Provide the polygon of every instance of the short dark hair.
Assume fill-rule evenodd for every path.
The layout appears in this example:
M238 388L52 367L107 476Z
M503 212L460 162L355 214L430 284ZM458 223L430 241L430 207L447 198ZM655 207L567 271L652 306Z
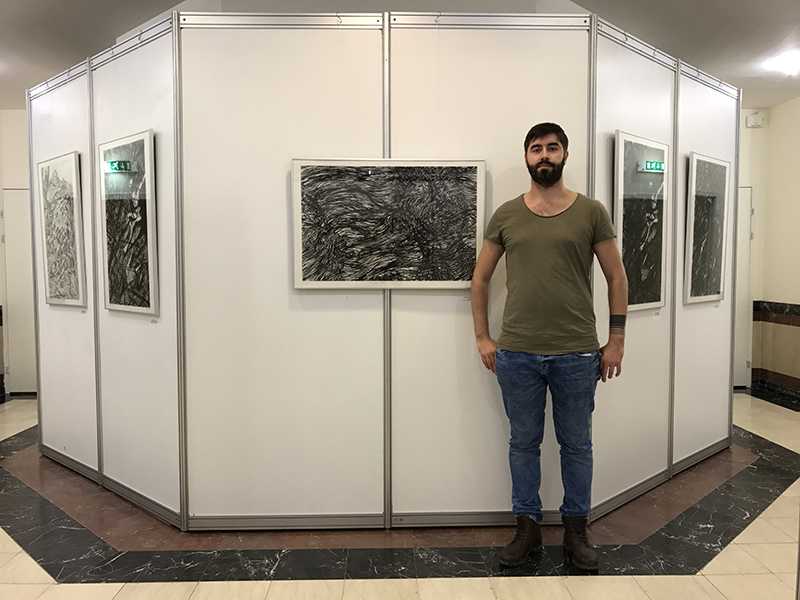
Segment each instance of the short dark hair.
M538 139L551 134L555 134L566 152L568 149L569 140L562 127L556 123L544 122L533 126L526 135L524 145L524 151L527 152L530 144L533 140Z

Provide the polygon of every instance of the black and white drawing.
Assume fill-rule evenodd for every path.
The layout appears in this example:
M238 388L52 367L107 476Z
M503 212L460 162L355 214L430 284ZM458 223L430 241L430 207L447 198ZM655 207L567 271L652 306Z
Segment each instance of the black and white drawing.
M39 200L44 268L45 297L48 304L61 304L81 307L86 306L82 207L81 197L79 156L76 151L38 163Z
M408 161L378 159L346 161L293 161L293 176L295 228L295 286L301 288L463 288L469 286L476 259L479 237L483 225L484 163L480 161Z
M154 315L158 313L157 258L153 155L153 133L149 131L99 145L104 266L106 308Z
M667 158L669 154L669 146L617 130L616 140L615 197L615 222L621 247L621 252L629 283L629 311L659 308L665 306L666 260L666 209L665 202L668 177Z
M695 153L691 153L689 161L689 186L687 204L686 254L684 297L686 303L717 301L724 299L725 246L728 206L728 175L730 163Z

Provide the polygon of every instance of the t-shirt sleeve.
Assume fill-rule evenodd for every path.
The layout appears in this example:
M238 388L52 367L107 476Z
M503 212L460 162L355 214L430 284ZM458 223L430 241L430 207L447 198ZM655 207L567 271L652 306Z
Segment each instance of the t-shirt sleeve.
M502 218L500 214L500 209L495 211L488 224L484 235L484 239L491 241L503 247L505 247L502 230Z
M594 201L594 229L592 245L611 239L616 238L616 232L606 208L599 202Z

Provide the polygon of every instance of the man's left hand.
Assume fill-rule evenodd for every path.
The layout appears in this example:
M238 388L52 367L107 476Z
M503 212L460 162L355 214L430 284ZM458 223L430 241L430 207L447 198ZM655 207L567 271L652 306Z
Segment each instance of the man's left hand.
M601 378L604 383L614 377L619 377L622 373L622 363L624 352L624 337L620 336L612 335L606 345L600 350L601 354Z

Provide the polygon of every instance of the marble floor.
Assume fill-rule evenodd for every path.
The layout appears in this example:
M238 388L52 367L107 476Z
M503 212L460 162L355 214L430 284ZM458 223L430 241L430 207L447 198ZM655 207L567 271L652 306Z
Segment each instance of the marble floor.
M339 534L339 538L298 534L282 540L254 537L207 538L187 546L184 538L150 531L126 538L103 521L84 523L97 504L82 513L64 497L82 493L77 480L61 473L57 465L39 464L30 433L19 434L35 424L35 401L15 400L0 406L0 440L15 436L3 446L2 469L8 479L0 498L18 493L41 511L65 510L49 517L61 519L59 539L40 540L46 534L0 522L12 535L0 529L0 599L174 600L253 599L458 599L495 600L533 598L573 600L634 599L746 599L793 600L795 596L800 500L800 481L796 481L800 450L800 414L738 393L735 399L734 420L738 427L734 448L673 479L670 488L661 485L646 502L630 503L623 519L616 512L593 526L595 541L602 546L605 558L617 566L613 576L574 576L566 574L555 553L548 553L543 561L553 576L530 576L493 570L484 552L509 534L505 528L479 528L450 533L450 542L444 532L401 532L393 539L385 539L386 562L377 562L360 549L381 547L363 533ZM226 573L240 573L240 568L214 574L219 581L209 581L207 563L193 581L146 581L141 572L126 580L124 563L144 554L170 561L170 570L194 572L208 553L191 547L198 544L207 548L225 547L231 550L211 550L217 562L232 551L251 570L238 579L256 579L261 565L241 558L259 547L298 548L281 551L277 561L266 565L273 570L287 558L334 547L346 548L347 577L324 577L329 571L315 573L316 577L300 580L290 574L286 579L227 581ZM117 580L100 583L63 583L70 564L80 562L117 544L129 551L114 553L103 565L120 575ZM700 546L684 544L685 530L702 537L706 528L713 534L699 545L712 548L713 555L683 556L690 547L694 553ZM43 558L40 542L64 549L63 569L56 569ZM435 567L449 561L471 577L436 576ZM725 517L725 507L754 513L752 518ZM69 554L69 540L85 540L83 554ZM643 575L651 572L684 570L690 575ZM411 576L397 575L407 560L413 567ZM658 519L646 507L662 502ZM633 519L649 523L626 529L623 525ZM374 575L393 563L384 580ZM85 581L86 571L74 570ZM136 524L146 523L132 513ZM0 520L9 515L0 508ZM336 555L327 558L336 565ZM675 499L684 497L684 506Z

